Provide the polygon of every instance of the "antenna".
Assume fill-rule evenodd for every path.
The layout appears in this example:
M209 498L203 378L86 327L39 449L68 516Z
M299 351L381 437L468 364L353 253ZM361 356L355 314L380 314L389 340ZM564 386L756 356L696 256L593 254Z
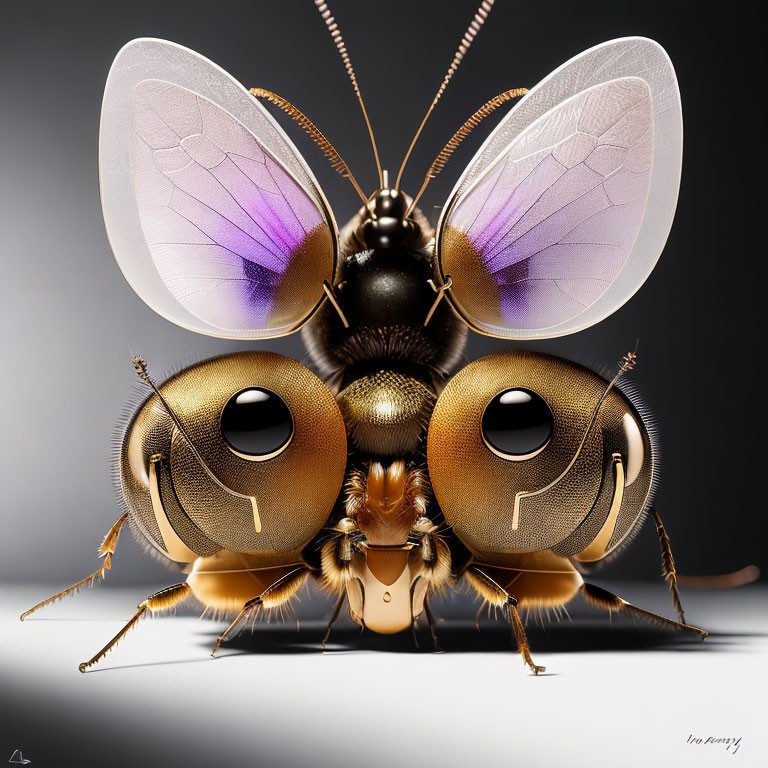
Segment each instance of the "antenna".
M338 26L325 0L315 0L315 4L324 21L339 52L361 108L369 134L376 164L380 188L385 187L376 143L371 125L349 56Z
M355 178L333 145L307 116L287 100L272 92L262 88L251 88L250 93L257 98L262 98L277 106L292 118L319 147L332 166L340 175L349 180L365 205L368 200Z
M479 123L501 105L513 99L528 93L528 88L518 88L503 92L487 102L474 113L457 131L437 156L428 170L420 189L411 202L405 215L406 219L416 205L426 189L430 181L438 175L444 168L454 151Z
M520 503L523 498L541 495L549 491L563 480L569 473L579 457L596 422L602 405L618 381L625 372L633 370L637 363L637 356L635 352L627 352L620 362L617 372L613 378L608 384L593 410L591 417L577 449L567 466L557 478L543 487L535 491L519 491L515 494L512 520L510 528L517 531L520 512Z
M147 364L142 356L134 356L133 362L136 373L152 390L163 408L185 441L192 454L206 474L217 486L227 493L250 501L252 508L255 529L258 534L262 529L256 497L240 493L230 488L219 479L200 454L192 440L174 411L168 403L148 373Z
M395 183L395 190L399 190L401 180L405 167L415 145L427 121L442 95L478 32L487 18L493 6L494 0L483 0L474 16L461 41L445 76L414 137L404 158Z

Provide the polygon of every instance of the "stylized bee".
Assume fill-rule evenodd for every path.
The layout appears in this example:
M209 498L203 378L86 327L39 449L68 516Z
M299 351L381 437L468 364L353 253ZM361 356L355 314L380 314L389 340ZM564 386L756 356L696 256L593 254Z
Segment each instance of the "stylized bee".
M629 352L610 383L588 369L555 357L524 351L500 351L459 368L468 328L497 338L528 340L572 334L609 316L638 290L659 258L672 222L681 171L682 112L674 70L663 48L647 38L624 38L598 45L564 64L533 89L511 89L488 101L461 126L432 164L415 199L402 192L400 179L415 142L493 4L482 1L392 184L382 169L361 93L337 24L323 0L315 1L346 66L367 124L378 170L378 187L368 196L332 145L307 117L282 97L258 87L248 91L209 60L176 44L138 39L121 49L108 76L100 128L101 190L108 237L120 267L137 293L160 315L190 330L231 339L264 339L301 331L317 375L295 360L254 350L204 360L155 385L140 357L135 369L152 390L126 427L117 465L126 510L103 541L101 569L23 615L104 576L125 522L149 549L184 572L187 579L145 599L124 629L80 669L98 662L146 612L159 612L191 598L233 619L216 644L262 611L288 603L310 575L338 596L328 632L347 599L353 620L379 634L405 631L424 615L435 638L430 595L461 580L491 605L503 609L524 660L536 674L518 607L557 608L579 593L599 608L635 615L704 637L707 633L685 624L668 537L651 503L658 463L651 434L632 398L615 385L636 360ZM658 528L664 568L682 624L651 614L582 579L586 566L618 553L650 513ZM352 182L364 205L341 231L307 163L258 100L264 98L290 115L321 148L336 170ZM493 110L522 95L462 173L434 230L415 204L465 136Z

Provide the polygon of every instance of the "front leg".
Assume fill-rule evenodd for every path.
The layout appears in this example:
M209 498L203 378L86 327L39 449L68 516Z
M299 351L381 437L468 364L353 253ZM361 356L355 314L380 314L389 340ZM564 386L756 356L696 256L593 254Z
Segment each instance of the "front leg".
M436 622L429 603L430 595L433 591L443 589L451 580L451 565L450 552L438 535L438 528L426 515L420 515L416 520L407 540L416 547L423 564L424 576L428 583L428 588L424 595L423 602L423 612L426 617L432 642L433 651L439 651L439 643L436 631ZM414 626L414 639L418 649L418 643Z
M526 663L535 675L542 673L547 669L543 666L539 666L534 663L531 655L524 626L517 609L517 600L508 593L496 582L476 566L470 566L465 575L471 586L488 602L504 609L511 626L514 639L518 650Z
M102 566L90 575L71 586L40 602L20 615L21 622L39 609L56 601L70 594L76 593L82 588L90 586L100 577L104 579L107 571L111 568L112 557L115 552L119 534L128 517L128 512L124 512L107 534L99 550L99 557L104 558Z
M331 617L327 626L327 629L322 642L322 647L325 651L328 640L330 639L332 628L339 616L342 607L346 597L346 591L341 591L338 595Z
M438 652L440 648L436 630L436 624L434 616L432 612L429 600L430 596L427 592L424 601L424 612L426 616L430 632L433 645L433 651Z
M372 542L372 538L383 534L373 523L364 531L357 514L365 500L365 493L351 494L352 502L348 500L347 507L352 513L337 522L333 527L334 536L323 545L321 552L321 573L324 586L338 597L332 621L337 617L346 592L352 619L361 626L383 634L391 634L414 626L414 622L424 613L428 594L435 589L439 589L451 579L451 562L449 549L437 534L437 527L423 515L414 516L414 522L391 543ZM434 623L430 612L427 617L434 641ZM365 489L365 477L358 474L356 477Z
M135 614L117 634L103 648L87 661L79 664L79 671L84 672L103 658L133 628L148 611L152 614L172 608L189 598L192 592L188 583L184 582L163 589L148 597L140 603Z
M257 615L262 608L273 608L283 604L292 598L305 581L309 572L308 568L302 566L290 571L272 584L259 595L245 603L236 617L218 638L211 656L215 656L225 638L247 617Z

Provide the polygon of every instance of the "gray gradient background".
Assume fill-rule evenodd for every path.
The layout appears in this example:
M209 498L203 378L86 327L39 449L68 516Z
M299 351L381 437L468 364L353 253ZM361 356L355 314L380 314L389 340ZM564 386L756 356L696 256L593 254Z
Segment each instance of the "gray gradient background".
M338 56L310 0L269 1L38 2L4 3L0 12L0 89L2 104L0 155L0 217L2 221L2 466L0 580L71 583L95 566L95 547L118 514L109 473L112 428L135 383L130 356L141 351L156 372L184 362L249 346L195 335L171 324L148 309L124 281L110 253L102 225L97 184L97 132L102 89L112 57L127 40L141 35L167 38L204 53L247 85L271 88L300 106L335 143L364 186L373 186L373 168L363 124ZM593 44L633 33L655 38L667 48L679 75L686 129L684 174L677 217L662 260L640 292L609 320L575 336L529 346L581 361L611 365L639 339L639 367L633 377L660 424L663 459L658 505L670 533L679 568L686 573L719 573L764 560L764 514L755 497L762 473L762 377L755 376L758 311L763 305L763 283L754 278L758 201L749 180L760 153L746 153L754 118L752 71L758 72L757 49L741 37L751 23L738 13L726 17L693 2L499 2L430 123L409 165L405 187L416 188L428 163L462 121L485 100L508 87L531 86L565 60ZM472 2L358 2L335 0L333 10L340 22L364 92L386 166L394 171L473 11ZM341 223L354 211L356 198L348 183L333 173L314 146L291 126L287 128L317 175ZM169 576L125 535L109 579L116 583L163 583ZM605 573L618 578L656 578L660 567L655 532L648 525L633 546ZM461 170L495 122L495 117L476 132L429 190L422 204L433 219ZM303 353L299 336L249 345L298 357ZM468 359L509 346L472 334Z
M568 607L576 621L528 627L535 658L550 674L533 679L508 649L508 629L485 622L479 635L472 624L475 609L455 593L437 604L444 654L413 655L409 637L362 636L343 621L327 654L318 648L329 606L312 591L298 607L303 632L278 624L235 639L216 661L207 656L221 625L181 618L147 622L91 674L79 675L76 665L122 626L140 598L175 579L124 534L107 584L19 623L19 611L95 568L97 544L118 514L109 473L112 427L135 386L130 354L141 351L156 371L246 346L194 335L156 316L129 288L111 257L101 221L97 180L97 130L102 88L112 57L127 40L139 36L165 37L204 53L247 85L269 87L298 104L331 137L362 182L373 184L372 164L360 115L339 59L310 0L67 2L5 0L0 6L0 245L2 256L2 416L0 521L0 751L21 748L33 767L52 766L293 766L513 766L765 766L765 586L715 594L683 590L689 618L715 633L702 645L621 619L612 622L575 601ZM681 571L706 575L764 562L763 377L757 375L764 283L757 277L763 202L759 70L756 20L745 17L745 3L643 2L497 0L497 6L436 112L410 164L406 187L413 189L437 151L474 108L503 89L535 83L562 62L591 45L622 35L648 35L666 46L679 74L686 129L684 174L677 217L665 254L643 289L616 314L591 330L535 347L593 364L612 364L640 338L640 364L633 377L659 421L664 454L659 503ZM388 166L394 170L474 10L471 0L333 0ZM671 615L670 595L660 582L656 532L648 525L625 553L597 581L647 609ZM352 187L331 171L313 144L288 126L343 222L356 208ZM458 153L423 201L433 218L465 164L496 121L492 118ZM687 734L745 737L738 755L687 746ZM299 338L250 345L301 357ZM509 346L472 335L468 358ZM654 583L618 584L626 578Z

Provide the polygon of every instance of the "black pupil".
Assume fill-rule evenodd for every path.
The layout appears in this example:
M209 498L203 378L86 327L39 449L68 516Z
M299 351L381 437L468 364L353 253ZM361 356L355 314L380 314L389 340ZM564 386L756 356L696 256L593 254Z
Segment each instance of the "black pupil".
M533 391L520 388L513 388L500 393L494 397L486 407L482 419L482 431L486 441L500 453L510 456L522 456L535 452L544 446L551 436L553 421L552 413L545 400Z
M271 390L258 387L252 387L243 390L231 397L223 411L221 419L221 429L223 437L232 448L240 453L252 456L267 456L274 453L287 444L293 432L293 421L289 408L281 397Z

